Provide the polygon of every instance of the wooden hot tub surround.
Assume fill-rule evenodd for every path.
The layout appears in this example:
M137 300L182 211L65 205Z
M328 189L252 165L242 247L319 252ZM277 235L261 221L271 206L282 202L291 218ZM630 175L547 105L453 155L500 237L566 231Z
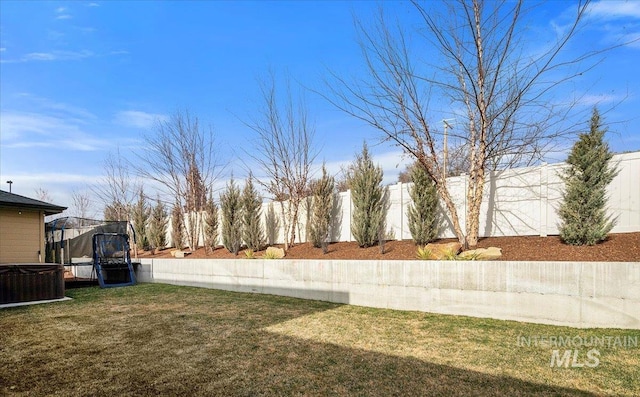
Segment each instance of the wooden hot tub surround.
M59 299L64 298L65 289L64 282L64 266L60 264L48 263L27 263L23 264L0 264L0 304L16 303L33 301Z

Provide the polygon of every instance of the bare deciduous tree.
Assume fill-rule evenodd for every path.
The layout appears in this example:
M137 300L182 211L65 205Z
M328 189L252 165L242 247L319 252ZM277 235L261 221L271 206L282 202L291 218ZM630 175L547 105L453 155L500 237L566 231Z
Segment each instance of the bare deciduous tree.
M191 250L197 249L204 224L203 219L203 213L207 195L207 189L219 175L222 169L218 161L218 153L215 146L215 135L212 128L202 128L197 117L192 117L188 111L177 111L167 121L158 121L152 135L148 134L143 137L146 149L139 157L139 162L134 166L140 176L147 178L159 184L187 214L185 225L186 242Z
M587 9L588 2L578 2L572 22L561 29L556 38L544 48L525 53L526 12L523 1L507 2L487 2L480 0L458 0L445 4L446 15L428 10L424 4L414 1L413 7L421 23L391 28L382 10L374 26L357 21L361 39L360 43L368 73L366 78L353 82L335 74L328 84L331 94L324 97L344 111L366 122L383 133L383 137L397 145L420 162L434 181L439 195L450 217L455 234L463 247L476 246L478 241L480 210L487 170L525 164L539 160L550 146L565 134L574 133L561 124L568 111L566 106L555 106L547 100L552 90L588 68L582 67L582 61L598 53L590 52L568 59L563 51L575 35ZM457 127L449 136L464 153L467 178L465 231L461 225L460 216L449 190L443 165L444 135L429 123L452 113L457 116ZM430 109L430 99L446 98L442 109ZM426 49L433 49L436 55L425 56ZM412 53L417 48L421 53Z
M42 188L38 188L36 189L35 190L35 195L36 199L45 202L51 203L53 199L51 197L48 191L48 190Z
M126 161L122 156L118 148L115 153L110 152L103 162L104 174L99 183L91 187L94 194L104 205L104 216L105 220L130 220L132 206L136 199L137 193L141 187L131 175L129 167Z
M308 195L311 169L312 164L318 152L314 149L314 128L308 119L307 110L302 100L294 101L288 79L286 85L285 94L283 98L277 96L275 75L271 72L269 80L261 82L260 86L263 105L258 117L245 124L257 134L256 145L260 156L249 153L269 179L267 183L257 180L280 205L284 231L285 249L295 243L300 206L304 198Z
M72 200L72 214L77 217L80 218L80 222L79 226L83 226L84 222L83 221L89 217L89 213L91 206L91 200L90 196L88 192L73 191L71 196Z
M349 190L349 180L352 170L351 171L352 164L346 165L340 165L340 171L334 176L335 180L335 186L337 192L345 192Z

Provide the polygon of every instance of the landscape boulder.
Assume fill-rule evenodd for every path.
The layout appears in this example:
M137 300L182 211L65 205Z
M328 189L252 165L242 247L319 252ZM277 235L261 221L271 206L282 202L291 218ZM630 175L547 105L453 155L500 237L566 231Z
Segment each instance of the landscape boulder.
M268 247L265 252L265 256L276 259L281 259L285 257L285 253L284 249L276 247Z
M452 255L453 256L457 255L461 249L461 244L457 242L452 242L448 243L429 243L424 247L431 252L431 259L437 260L448 259L447 257Z
M501 248L493 247L487 248L480 248L472 250L468 250L461 253L460 257L467 259L482 260L495 260L499 259L502 255Z
M183 258L191 252L187 252L177 249L173 249L175 250L171 250L170 253L173 257L178 258Z

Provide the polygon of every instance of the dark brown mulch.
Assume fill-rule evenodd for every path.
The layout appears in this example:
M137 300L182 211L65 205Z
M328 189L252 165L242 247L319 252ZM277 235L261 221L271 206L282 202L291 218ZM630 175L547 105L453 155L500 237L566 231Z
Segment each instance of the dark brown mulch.
M494 246L502 249L502 260L521 261L598 261L633 262L640 261L640 231L635 233L611 234L607 240L595 246L572 246L564 244L558 236L540 237L535 236L517 237L496 237L484 238L479 241L478 247L483 248ZM383 255L379 246L364 248L359 248L357 242L342 242L330 244L328 253L324 255L321 249L312 247L309 243L299 244L289 249L286 257L294 259L352 259L409 260L416 259L416 245L410 240L390 241L385 244ZM187 256L187 258L230 259L246 257L242 250L237 257L221 247L211 253L207 253L201 248ZM141 254L140 257L171 257L170 250L166 249L155 256L148 253ZM264 251L255 253L256 258L262 256ZM456 241L452 239L445 239L437 242L443 242Z

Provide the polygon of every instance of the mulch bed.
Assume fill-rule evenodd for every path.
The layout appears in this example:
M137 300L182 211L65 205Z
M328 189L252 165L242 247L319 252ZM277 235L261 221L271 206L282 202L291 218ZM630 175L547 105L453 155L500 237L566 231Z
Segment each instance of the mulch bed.
M484 238L479 241L478 248L485 248L493 246L502 248L502 260L515 261L594 261L635 262L640 261L640 231L635 233L611 234L607 240L594 246L572 246L564 244L558 236L540 237L536 236L516 237L496 237ZM309 243L299 244L289 249L286 258L295 259L388 260L416 260L416 246L410 239L402 241L390 241L385 244L383 254L379 246L360 248L356 242L341 242L329 244L328 254L323 254L322 249L312 247ZM190 258L224 259L247 258L242 250L237 257L220 246L214 252L207 252L201 248L185 257ZM166 249L155 255L148 252L142 253L139 257L171 258L170 250ZM262 256L264 251L255 253L256 258ZM444 239L437 242L457 241L453 239Z

